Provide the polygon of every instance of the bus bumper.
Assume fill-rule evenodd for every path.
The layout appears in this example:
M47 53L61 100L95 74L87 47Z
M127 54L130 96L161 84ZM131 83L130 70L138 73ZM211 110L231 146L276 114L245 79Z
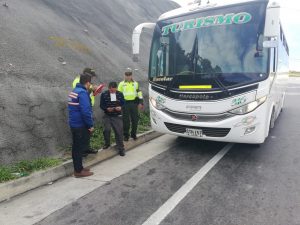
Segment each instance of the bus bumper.
M263 143L269 128L269 113L267 110L267 104L265 103L246 115L236 115L230 118L215 122L200 122L183 120L179 120L166 114L160 110L158 110L150 104L151 123L153 130L163 133L173 134L173 135L191 138L215 141L228 142L243 143L256 144ZM192 128L192 130L196 130L196 132L187 132L186 128ZM227 134L225 129L230 130ZM207 129L210 132L206 132Z

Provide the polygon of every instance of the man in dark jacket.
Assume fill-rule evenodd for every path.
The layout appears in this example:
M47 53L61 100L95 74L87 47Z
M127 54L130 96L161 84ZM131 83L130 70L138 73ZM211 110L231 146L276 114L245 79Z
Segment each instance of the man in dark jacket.
M94 130L93 126L92 111L91 100L88 91L90 87L91 83L91 76L87 74L80 75L80 81L69 95L68 101L69 119L69 125L71 129L73 142L72 147L72 154L74 169L74 177L84 177L89 176L94 174L87 168L83 168L82 161L82 156L83 152L87 149L89 143L88 142L90 133Z
M111 127L114 130L117 147L119 151L120 156L124 156L125 154L123 139L123 130L122 109L122 105L123 107L125 101L124 98L123 94L121 92L117 91L117 83L115 82L110 82L108 88L110 89L102 93L100 103L100 107L104 112L105 113L103 117L104 130L103 132L104 136L105 144L102 149L107 149L110 145L110 141Z

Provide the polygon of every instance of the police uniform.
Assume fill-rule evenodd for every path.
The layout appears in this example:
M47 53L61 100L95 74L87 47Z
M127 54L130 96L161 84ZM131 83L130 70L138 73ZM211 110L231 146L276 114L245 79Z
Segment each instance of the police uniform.
M129 137L130 122L131 120L131 131L130 136L135 139L136 139L137 128L138 124L139 117L138 112L138 106L139 104L143 104L143 98L142 93L139 89L139 83L133 80L129 81L123 80L125 81L120 82L118 86L118 91L122 92L124 96L125 102L124 106L122 107L123 115L123 128L124 140L127 141Z

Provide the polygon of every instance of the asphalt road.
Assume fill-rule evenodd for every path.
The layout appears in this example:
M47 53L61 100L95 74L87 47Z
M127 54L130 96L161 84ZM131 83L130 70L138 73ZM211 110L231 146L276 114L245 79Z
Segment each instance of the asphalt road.
M300 135L300 121L299 117L300 109L299 99L300 95L300 79L290 79L289 90L286 97L284 110L276 122L275 126L266 142L259 147L251 145L236 144L208 171L206 175L177 202L171 202L175 208L162 217L160 224L165 225L169 224L188 225L222 225L226 224L235 225L296 225L300 223L300 150L298 142ZM225 147L227 143L208 142L179 138L174 140L176 143L166 151L158 155L127 173L96 189L75 202L52 214L37 224L52 224L59 225L78 224L125 225L142 224L150 218L157 210L163 214L165 210L159 208L165 203L176 193L180 192L189 180L217 155L219 151Z

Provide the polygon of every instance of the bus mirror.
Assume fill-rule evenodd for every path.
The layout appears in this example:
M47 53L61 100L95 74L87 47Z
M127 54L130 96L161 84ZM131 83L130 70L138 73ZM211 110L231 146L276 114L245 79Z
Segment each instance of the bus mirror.
M267 37L276 37L279 35L280 27L280 22L279 18L280 14L280 7L278 3L273 1L270 1L267 7L266 12L265 27L264 32L264 36Z
M142 23L135 27L132 34L132 47L133 57L133 61L136 62L138 61L139 50L140 46L140 36L144 28L148 28L150 29L155 27L155 23Z
M264 41L263 43L263 47L266 48L277 48L278 46L278 41L276 40L270 40L268 41Z

